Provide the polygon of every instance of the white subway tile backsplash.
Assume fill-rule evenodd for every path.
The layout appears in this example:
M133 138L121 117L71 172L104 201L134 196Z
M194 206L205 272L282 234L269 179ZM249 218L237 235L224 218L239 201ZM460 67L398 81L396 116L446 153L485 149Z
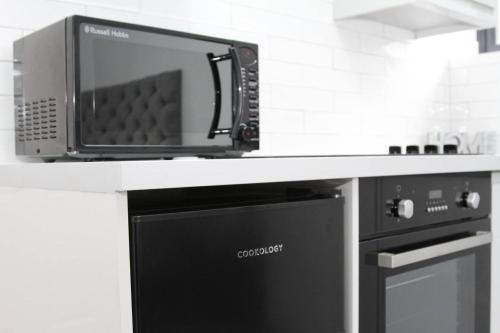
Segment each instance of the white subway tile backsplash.
M13 63L9 61L0 61L0 78L2 78L0 81L0 95L13 95Z
M484 53L477 55L462 56L458 55L450 59L450 68L471 67L485 65L500 65L500 55L496 52L491 52L489 53Z
M12 130L15 128L14 119L14 104L13 97L12 95L10 96L0 96L0 130Z
M105 7L119 9L134 10L138 11L140 8L141 0L51 0L54 1L70 3L87 5Z
M446 119L469 119L470 115L470 107L468 103L455 103L451 104L451 102L448 106L449 110L449 118Z
M319 21L330 23L333 21L333 12L332 3L321 0L310 0L306 1L300 0L271 0L269 6L270 10L283 14L299 17L310 20Z
M500 82L500 64L496 65L490 65L473 67L465 69L468 73L468 82L466 83L473 84L492 83L496 83Z
M450 84L453 85L463 85L468 83L469 79L469 73L468 69L464 68L451 68L450 71Z
M21 29L16 29L4 28L0 27L0 61L12 61L13 57L12 43L15 40L22 37L23 33Z
M299 64L312 65L326 67L331 67L332 63L332 49L328 47L315 44L282 38L270 37L269 42L270 57L274 60L280 60Z
M364 108L364 101L359 93L335 92L333 96L333 111L338 114L348 114L353 115L362 113Z
M314 111L329 111L333 109L333 97L331 92L326 90L321 90L303 87L286 86L278 85L273 85L271 95L271 104L273 108Z
M343 92L348 92L359 93L361 84L360 83L360 76L354 73L343 71L333 70L331 76L332 74L332 79L331 86L333 90Z
M306 102L302 95L301 95L303 88L298 87L277 85L272 85L271 94L271 105L273 108L277 108L297 110L303 110Z
M156 0L142 0L141 5L141 9L143 13L173 17L203 22L216 25L229 26L231 25L231 4L222 0L212 0L208 1L204 0L185 0L181 1L173 0L164 0L160 1Z
M336 126L338 115L330 113L322 112L313 113L311 112L304 115L304 129L305 133L312 134L335 134L338 130L338 126Z
M334 50L333 58L333 62L334 68L342 70L347 71L364 74L371 74L380 75L385 74L385 61L384 57L354 52L337 49L338 50Z
M321 89L328 90L334 90L332 83L333 79L336 74L333 69L325 68L321 68L313 66L303 66L302 75L301 79L304 86Z
M481 118L491 118L500 117L500 96L496 101L482 102L478 102L472 101L467 104L470 110L470 117L478 119ZM498 125L500 130L500 122Z
M355 58L356 62L355 63L358 73L367 74L381 75L385 74L385 59L382 57L368 55L360 54Z
M359 124L360 122L360 115L338 114L319 112L317 113L306 113L304 116L304 127L305 133L314 134L354 134L360 132Z
M270 36L275 36L293 39L300 40L302 36L302 32L303 22L300 18L282 15L264 9L233 5L231 17L232 21L231 27L239 30L263 33Z
M191 31L191 22L187 20L179 18L162 16L150 14L143 14L136 12L92 6L86 6L86 15L106 19L127 22L136 24L145 25L167 29L185 31Z
M366 94L385 95L387 92L387 78L384 76L365 75L361 75L361 93Z
M268 109L266 113L265 118L267 122L264 126L263 131L273 133L303 133L304 129L304 113L301 111L290 110L276 109Z
M495 84L481 84L462 86L457 86L451 87L450 94L450 99L454 102L481 101L486 101L497 100L499 96L500 87L500 83Z
M231 3L242 6L253 7L263 9L269 9L270 2L267 0L226 0Z
M272 92L271 84L262 83L259 87L260 91L259 92L259 103L261 107L261 109L264 108L271 107L271 90Z
M307 42L316 43L324 45L329 46L333 45L337 34L334 26L331 22L327 23L319 22L302 22L301 26L301 30L300 39Z
M260 71L262 74L260 77L261 82L265 83L284 84L302 86L303 84L303 74L305 67L300 65L295 64L263 59L260 63Z
M77 14L84 14L85 5L54 1L42 0L18 0L14 1L2 1L2 9L0 12L0 18L1 26L5 27L27 29L38 29L63 19L65 17Z
M0 130L0 163L16 163L15 148L15 135L13 130Z

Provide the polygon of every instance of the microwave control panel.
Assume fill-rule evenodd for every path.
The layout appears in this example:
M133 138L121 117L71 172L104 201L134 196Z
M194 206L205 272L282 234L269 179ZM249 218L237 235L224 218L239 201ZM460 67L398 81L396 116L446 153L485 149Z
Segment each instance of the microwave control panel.
M245 45L235 46L238 54L240 65L243 102L243 110L245 110L241 120L239 135L239 139L241 140L243 145L249 145L253 149L259 149L259 124L260 120L259 113L259 80L258 57L258 53L256 44L251 46L247 44Z

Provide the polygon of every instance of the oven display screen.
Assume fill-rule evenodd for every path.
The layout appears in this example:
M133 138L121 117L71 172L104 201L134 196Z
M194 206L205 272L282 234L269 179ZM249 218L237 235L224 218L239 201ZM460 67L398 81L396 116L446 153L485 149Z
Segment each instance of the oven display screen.
M442 199L443 190L432 190L430 191L429 192L429 198L430 200L437 199Z

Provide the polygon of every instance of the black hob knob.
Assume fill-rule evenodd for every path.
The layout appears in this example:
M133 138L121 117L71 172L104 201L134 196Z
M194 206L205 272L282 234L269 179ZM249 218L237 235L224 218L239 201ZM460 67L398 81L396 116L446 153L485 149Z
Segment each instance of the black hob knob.
M425 145L424 148L424 153L427 154L438 154L438 146L436 145Z
M455 144L445 144L443 147L443 152L446 154L457 154L458 152L458 146Z
M411 155L419 154L420 153L420 149L418 145L410 145L406 146L406 154Z
M389 149L389 154L394 155L400 155L402 152L401 146L390 146Z

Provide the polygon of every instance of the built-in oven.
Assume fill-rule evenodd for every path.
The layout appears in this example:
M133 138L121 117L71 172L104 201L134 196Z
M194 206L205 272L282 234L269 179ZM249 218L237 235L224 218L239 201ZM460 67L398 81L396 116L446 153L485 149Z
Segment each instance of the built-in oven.
M359 328L362 333L488 333L490 329L490 268L492 235L489 215L491 208L491 190L489 173L456 174L377 178L362 179L360 183L361 201L368 209L360 211L360 249L359 253L360 269L359 273L360 295Z
M344 332L344 284L343 199L330 182L287 183L129 192L134 324L134 333L180 332L187 333L254 333L258 332L331 333Z

